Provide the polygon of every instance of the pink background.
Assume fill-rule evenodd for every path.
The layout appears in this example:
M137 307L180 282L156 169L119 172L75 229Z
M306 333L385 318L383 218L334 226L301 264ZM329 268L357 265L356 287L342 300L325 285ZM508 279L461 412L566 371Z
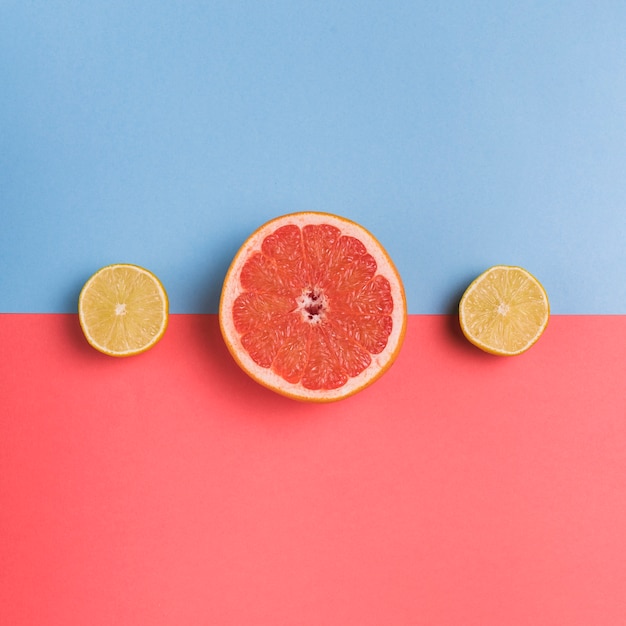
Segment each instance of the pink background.
M162 342L145 355L119 361L96 353L84 341L75 315L0 315L0 382L0 624L44 624L179 624L332 626L557 624L618 626L626 623L626 402L621 364L626 337L626 316L554 316L540 342L524 355L508 359L484 355L460 337L455 317L410 316L405 346L392 370L370 388L336 405L303 405L275 395L246 378L224 350L215 316L175 315Z

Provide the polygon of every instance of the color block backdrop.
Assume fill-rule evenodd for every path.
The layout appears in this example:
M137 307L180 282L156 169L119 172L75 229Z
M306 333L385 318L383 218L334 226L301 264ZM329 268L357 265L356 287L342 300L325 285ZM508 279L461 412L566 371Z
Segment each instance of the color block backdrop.
M11 624L411 625L592 624L626 624L626 280L626 7L618 2L286 2L7 1L0 5L0 621ZM374 386L341 403L311 407L276 396L242 375L222 345L216 314L222 279L235 251L251 231L275 215L297 210L322 210L346 216L368 227L386 247L405 281L410 317L405 345L396 364ZM163 279L174 312L164 340L144 356L116 361L88 347L77 324L76 303L80 287L97 268L116 261L142 264ZM545 335L529 352L509 360L485 355L462 339L454 311L464 287L488 265L521 264L538 277L549 292L553 315Z

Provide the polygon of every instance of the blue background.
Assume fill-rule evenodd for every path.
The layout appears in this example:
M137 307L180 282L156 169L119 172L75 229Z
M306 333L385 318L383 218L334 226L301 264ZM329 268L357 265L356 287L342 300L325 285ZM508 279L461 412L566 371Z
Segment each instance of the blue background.
M544 282L554 313L626 314L626 4L622 1L315 1L46 1L2 0L0 12L0 312L75 312L78 291L90 274L109 262L134 262L151 269L164 281L174 313L216 312L221 283L230 260L247 235L267 219L297 210L323 210L350 217L370 229L388 250L404 278L410 313L451 313L467 283L488 266L501 263L522 265Z

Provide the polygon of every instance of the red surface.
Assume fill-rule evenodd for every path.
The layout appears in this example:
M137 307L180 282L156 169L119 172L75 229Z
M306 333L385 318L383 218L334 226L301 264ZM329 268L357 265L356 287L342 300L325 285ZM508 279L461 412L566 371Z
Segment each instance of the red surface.
M621 625L626 624L626 396L624 380L626 317L553 317L543 338L526 354L508 359L485 355L460 338L454 317L412 316L400 359L382 379L355 397L333 405L301 405L259 387L238 370L223 347L214 316L173 316L165 338L151 352L122 361L98 354L83 341L75 315L1 315L0 324L0 623L15 625L179 624L324 626L341 625Z

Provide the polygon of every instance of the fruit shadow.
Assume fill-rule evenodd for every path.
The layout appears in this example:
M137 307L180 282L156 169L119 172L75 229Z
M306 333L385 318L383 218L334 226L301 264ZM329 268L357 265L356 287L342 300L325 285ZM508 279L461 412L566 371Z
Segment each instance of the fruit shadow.
M239 367L227 348L222 336L217 315L192 315L194 326L193 332L204 345L203 354L206 366L207 384L217 385L224 394L237 399L237 403L241 410L237 414L245 414L247 418L259 418L270 421L292 420L297 417L320 415L324 412L319 410L320 404L301 402L281 395L268 389L251 378ZM339 403L327 403L326 406L336 405ZM349 402L349 398L340 402Z
M220 262L218 271L212 270L211 274L203 276L196 290L197 296L193 305L194 310L202 312L189 317L194 325L192 330L203 349L203 357L206 368L207 384L218 385L223 393L237 399L237 404L247 416L269 420L293 420L294 416L320 415L320 404L301 402L281 395L268 389L251 378L240 368L226 346L219 327L218 309L224 279L240 243L244 238L240 232L233 232L229 242L224 243L224 247L215 254L219 254ZM347 398L342 404L351 400ZM334 405L339 403L328 403Z
M461 354L466 358L474 359L478 362L484 362L493 361L498 358L481 350L467 340L461 328L459 318L459 303L463 294L473 278L471 278L458 285L446 304L445 311L445 336L451 348Z
M104 363L111 360L112 358L95 350L87 341L80 325L79 318L77 313L63 314L63 321L62 328L65 335L66 343L68 349L73 351L78 358L93 363Z

